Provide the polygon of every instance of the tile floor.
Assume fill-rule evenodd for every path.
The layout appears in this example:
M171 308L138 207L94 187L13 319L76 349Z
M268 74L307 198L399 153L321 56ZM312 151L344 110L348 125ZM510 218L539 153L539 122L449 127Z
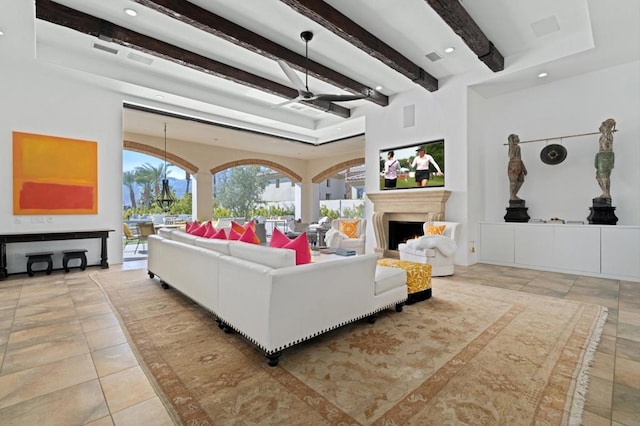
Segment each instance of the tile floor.
M32 278L20 274L0 282L0 425L161 425L173 423L137 361L116 319L103 295L88 277L89 273L100 272L95 267L84 271L74 270L68 274L58 271L49 276L38 274ZM640 425L640 283L611 280L480 264L469 267L457 267L455 277L434 279L434 288L450 279L605 305L609 308L609 315L593 366L583 421L583 425ZM110 270L146 268L146 259L112 266Z

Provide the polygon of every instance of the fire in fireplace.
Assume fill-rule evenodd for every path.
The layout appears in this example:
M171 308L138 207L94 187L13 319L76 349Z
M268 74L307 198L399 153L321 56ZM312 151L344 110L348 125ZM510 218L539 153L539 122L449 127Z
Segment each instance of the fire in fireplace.
M423 235L423 226L424 222L396 221L389 221L388 238L388 250L397 250L399 244L416 237Z

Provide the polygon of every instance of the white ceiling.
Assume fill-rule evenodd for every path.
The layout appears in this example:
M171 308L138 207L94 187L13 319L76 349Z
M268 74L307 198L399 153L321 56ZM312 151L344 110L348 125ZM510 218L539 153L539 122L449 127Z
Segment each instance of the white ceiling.
M481 95L489 97L640 58L640 3L636 0L465 0L460 2L505 58L505 70L497 73L490 71L424 0L324 0L329 4L437 78L443 86L450 77L466 74L477 76L473 86ZM343 144L346 152L364 146L364 117L367 110L382 107L365 100L339 103L351 109L351 118L345 119L297 103L284 107L273 107L287 99L272 95L47 22L37 21L35 25L35 53L37 60L56 65L94 83L122 93L128 103L254 131L241 136L222 128L125 109L124 118L125 134L162 136L162 123L166 122L173 138L211 145L232 146L283 155L310 158L327 154L318 145L356 135L347 141L327 144L333 151ZM196 4L304 56L304 44L299 35L301 31L312 30L315 38L308 44L311 59L371 87L382 86L380 90L392 100L395 94L414 89L429 92L278 0L190 0ZM289 82L276 62L156 12L130 0L55 0L61 4L288 86ZM4 10L0 17L1 43L9 38L12 44L29 42L10 37L21 21ZM309 86L312 91L326 93L348 93L310 77ZM93 48L94 43L116 49L116 55ZM432 63L425 54L437 52L443 59ZM122 12L126 7L135 9L139 16L131 17ZM541 70L550 74L543 80L536 77ZM443 51L450 45L456 49L451 55ZM150 64L133 61L131 57L147 60ZM6 0L16 5L24 0ZM284 138L267 138L265 134Z

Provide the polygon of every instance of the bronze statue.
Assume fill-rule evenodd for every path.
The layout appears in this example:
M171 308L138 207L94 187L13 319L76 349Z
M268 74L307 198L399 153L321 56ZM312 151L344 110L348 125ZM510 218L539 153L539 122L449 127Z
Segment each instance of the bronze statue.
M520 148L518 144L519 142L519 136L515 134L511 134L508 138L508 144L509 148L508 153L509 159L507 172L510 183L510 201L522 200L517 197L517 193L522 185L527 172L526 168L521 158Z
M611 172L614 167L613 136L616 123L614 119L610 118L604 121L603 121L599 129L601 133L599 141L599 152L596 154L594 163L596 170L596 179L603 193L597 198L611 199L610 190L610 176Z

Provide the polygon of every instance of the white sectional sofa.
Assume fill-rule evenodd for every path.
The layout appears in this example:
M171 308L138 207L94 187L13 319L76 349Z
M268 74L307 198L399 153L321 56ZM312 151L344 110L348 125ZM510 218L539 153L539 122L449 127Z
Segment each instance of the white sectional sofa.
M235 241L218 240L196 237L179 230L160 230L158 234L148 238L148 273L151 278L158 276L165 288L170 286L183 293L214 314L224 331L235 330L263 350L271 366L277 365L281 350L358 319L367 318L372 322L377 312L394 306L399 313L407 297L405 270L376 265L377 257L373 254L344 257L335 255L315 256L311 264L295 265L295 251L287 249L281 249Z

